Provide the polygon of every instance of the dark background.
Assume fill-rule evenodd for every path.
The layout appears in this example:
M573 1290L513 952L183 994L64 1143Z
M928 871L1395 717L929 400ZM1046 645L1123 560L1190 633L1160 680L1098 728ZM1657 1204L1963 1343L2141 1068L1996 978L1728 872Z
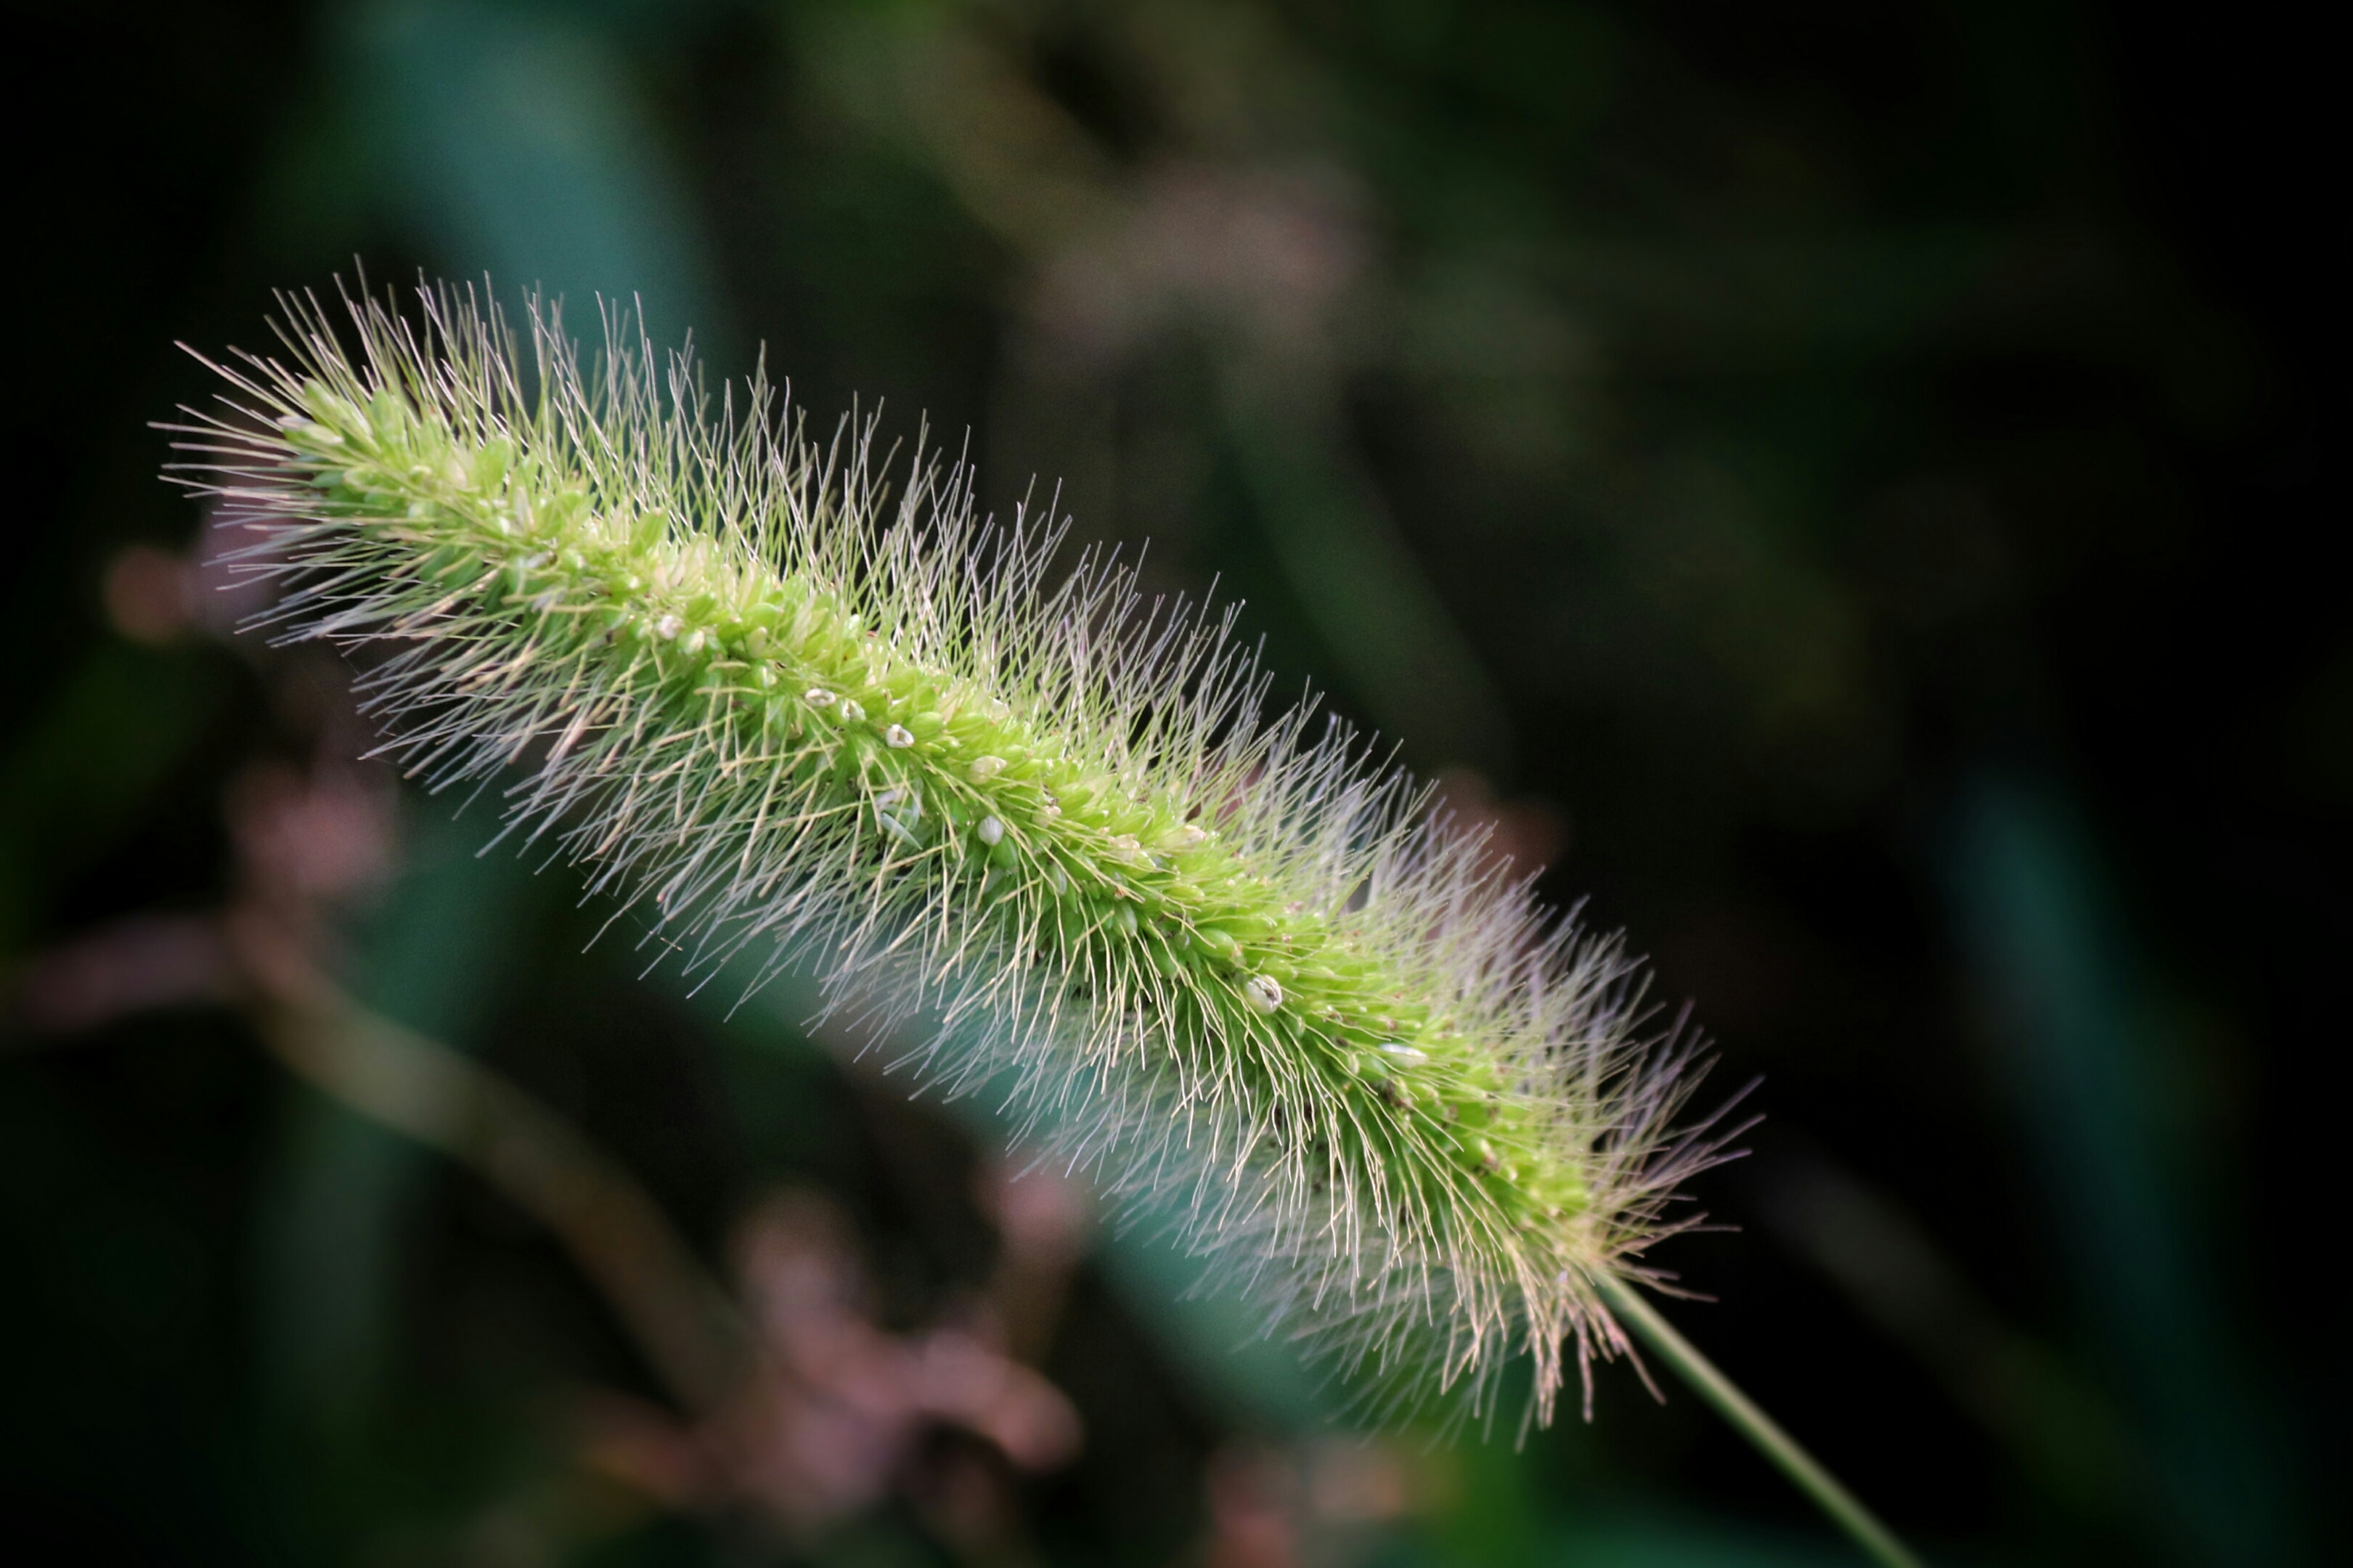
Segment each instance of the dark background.
M59 1011L59 958L236 894L241 807L273 763L317 782L362 744L334 673L230 642L203 608L149 617L122 563L201 555L198 509L158 482L164 417L208 387L173 343L262 345L271 289L446 275L641 298L654 331L740 374L759 346L821 426L855 396L976 457L994 509L1058 478L1079 539L1150 540L1153 581L1242 597L1278 670L1311 679L1547 871L1544 889L1651 954L1662 1005L1685 998L1767 1120L1697 1196L1735 1231L1677 1241L1662 1258L1719 1303L1674 1309L1688 1331L1936 1561L2297 1563L2343 1549L2347 1368L2329 1266L2353 771L2353 653L2326 472L2346 261L2317 25L2284 6L848 4L332 0L329 5L89 6L12 21L15 500L0 701L0 968L13 998L0 1063L0 1539L136 1562L1831 1563L1841 1550L1734 1436L1608 1369L1593 1425L1456 1449L1382 1438L1388 1503L1319 1502L1331 1393L1227 1352L1231 1320L1169 1308L1182 1274L1145 1243L1098 1236L1040 1363L1086 1424L1084 1457L1044 1478L990 1465L999 1526L959 1535L913 1463L880 1502L786 1540L726 1505L668 1509L618 1484L583 1493L573 1390L657 1391L620 1323L546 1235L479 1180L327 1106L264 1055L234 997L131 981ZM629 1166L710 1258L755 1195L791 1184L830 1194L874 1264L879 1320L907 1331L989 1267L997 1235L970 1194L991 1135L802 1037L788 1000L730 1024L596 930L558 874L467 857L486 830L356 772L400 826L382 864L338 884L341 964L355 991L543 1097Z

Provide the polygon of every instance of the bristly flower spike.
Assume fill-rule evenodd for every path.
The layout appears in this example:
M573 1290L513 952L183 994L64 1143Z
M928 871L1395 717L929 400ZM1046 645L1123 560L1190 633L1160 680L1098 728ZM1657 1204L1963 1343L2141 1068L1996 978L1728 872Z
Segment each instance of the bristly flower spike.
M1499 1369L1521 1352L1535 1364L1530 1416L1547 1421L1568 1369L1626 1348L1602 1292L1642 1268L1675 1185L1715 1153L1710 1136L1670 1126L1693 1077L1687 1043L1643 1041L1640 979L1619 944L1545 911L1475 837L1427 816L1425 792L1305 704L1268 716L1266 679L1222 613L1142 599L1131 573L1100 552L1051 577L1062 528L1021 511L1002 530L977 520L970 467L916 458L892 499L871 420L815 447L756 375L746 404L706 401L693 370L608 314L602 356L584 361L554 312L533 306L526 342L468 294L424 289L420 316L348 299L350 351L316 300L286 300L285 358L233 357L226 407L184 426L182 479L215 498L244 570L277 581L276 635L371 650L359 687L395 757L432 784L502 786L508 829L571 860L691 964L818 963L828 999L881 1029L928 1014L939 1030L920 1068L944 1089L1009 1080L1029 1132L1121 1198L1176 1194L1189 1249L1256 1289L1276 1321L1392 1402L1455 1390L1454 1409L1492 1413Z

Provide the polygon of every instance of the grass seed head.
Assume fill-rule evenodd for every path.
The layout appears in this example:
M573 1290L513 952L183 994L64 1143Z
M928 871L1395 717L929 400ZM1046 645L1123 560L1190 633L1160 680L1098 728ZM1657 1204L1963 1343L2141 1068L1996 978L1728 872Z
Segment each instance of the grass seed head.
M1224 611L1142 598L1128 571L1100 552L1053 575L1062 527L1021 510L1001 529L977 519L970 468L918 457L892 476L867 422L814 444L759 377L712 404L686 358L662 358L617 315L589 358L536 302L521 335L468 294L427 288L411 316L375 300L287 300L280 355L226 359L224 405L183 425L178 478L214 498L243 572L275 580L275 634L372 649L360 689L395 757L434 786L497 784L508 834L554 849L698 968L815 963L828 999L882 1029L926 1019L925 1077L950 1089L999 1078L1017 1083L1027 1131L1107 1189L1180 1214L1185 1244L1383 1402L1491 1412L1499 1370L1518 1352L1535 1363L1529 1415L1548 1420L1567 1371L1625 1344L1594 1289L1668 1231L1673 1186L1714 1155L1713 1141L1671 1125L1694 1076L1682 1036L1645 1042L1640 976L1618 942L1546 911L1471 838L1428 818L1426 792L1307 705L1270 711L1267 681Z

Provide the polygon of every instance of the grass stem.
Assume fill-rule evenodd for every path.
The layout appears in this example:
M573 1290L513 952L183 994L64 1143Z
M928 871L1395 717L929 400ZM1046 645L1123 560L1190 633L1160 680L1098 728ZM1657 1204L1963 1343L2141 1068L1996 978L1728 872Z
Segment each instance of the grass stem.
M1882 1568L1925 1568L1921 1561L1866 1507L1630 1285L1606 1274L1598 1282L1609 1308L1706 1401L1835 1522Z

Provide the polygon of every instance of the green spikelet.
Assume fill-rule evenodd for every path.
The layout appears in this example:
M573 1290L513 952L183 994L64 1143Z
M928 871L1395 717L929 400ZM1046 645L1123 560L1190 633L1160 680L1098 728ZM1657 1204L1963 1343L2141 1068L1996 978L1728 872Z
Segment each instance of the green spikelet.
M745 407L705 403L693 373L608 318L604 354L585 363L552 314L533 309L527 350L468 296L426 290L418 318L349 300L351 353L315 300L289 301L285 361L237 356L223 409L185 426L183 480L213 497L245 570L278 580L277 635L370 648L361 689L396 758L437 786L470 782L504 789L507 829L565 856L691 964L817 963L828 997L883 1028L925 1015L940 1026L922 1068L948 1089L1008 1074L1036 1137L1121 1197L1176 1194L1191 1249L1256 1290L1273 1318L1394 1402L1459 1388L1481 1409L1513 1353L1535 1358L1534 1416L1548 1419L1567 1366L1625 1344L1595 1291L1668 1229L1662 1205L1715 1145L1668 1124L1689 1083L1689 1050L1638 1039L1640 982L1614 940L1593 940L1491 872L1480 844L1424 818L1419 788L1303 706L1264 717L1265 679L1222 616L1140 599L1126 571L1098 554L1050 579L1060 531L1022 514L1000 531L976 521L970 469L917 461L891 501L865 426L812 447L755 378Z

